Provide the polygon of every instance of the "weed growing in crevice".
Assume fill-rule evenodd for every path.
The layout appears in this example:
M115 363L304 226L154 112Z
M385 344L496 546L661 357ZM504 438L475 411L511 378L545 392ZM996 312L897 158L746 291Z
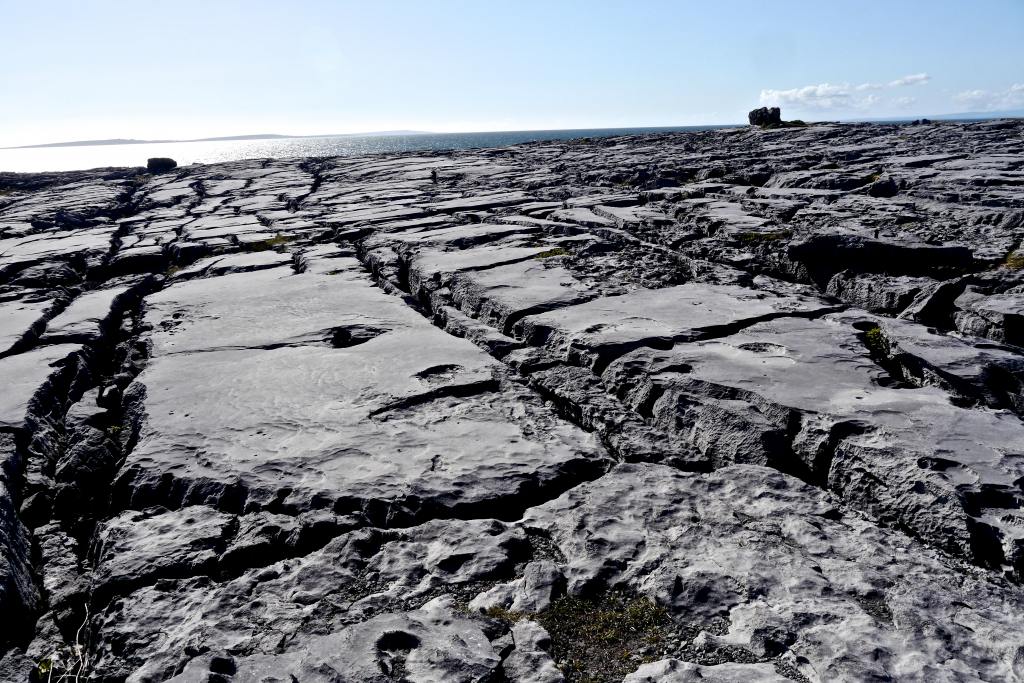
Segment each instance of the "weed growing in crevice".
M890 352L890 347L888 341L880 327L876 326L867 329L864 333L864 341L865 345L872 357L877 360L883 360L888 359Z
M250 243L245 245L247 250L252 251L266 251L280 248L292 241L293 237L277 233L274 237L263 240Z
M569 255L569 252L565 249L560 247L556 247L542 252L533 257L538 260Z
M510 625L527 618L538 622L551 636L551 655L569 683L603 683L607 681L619 681L642 663L656 660L664 656L667 647L672 646L673 623L666 609L643 597L631 597L616 591L589 598L567 595L558 599L547 609L537 613L520 613L497 607L489 608L484 615Z
M1011 270L1019 271L1020 270L1024 270L1024 250L1017 250L1008 254L1003 264L1003 266Z
M737 233L736 237L740 242L749 243L762 243L786 240L790 239L794 233L790 230L780 230L771 232L759 232L753 231Z

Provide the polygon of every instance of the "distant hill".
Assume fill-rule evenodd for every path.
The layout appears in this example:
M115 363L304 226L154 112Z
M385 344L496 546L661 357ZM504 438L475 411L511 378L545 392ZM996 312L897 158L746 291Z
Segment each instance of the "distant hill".
M287 139L292 138L297 139L331 137L355 137L378 136L411 135L426 134L426 131L399 130L374 132L341 134L310 135L257 134L213 137L194 139L174 139L156 140L134 139L109 139L72 141L8 147L0 149L20 149L62 147L87 146L122 145L199 142L233 141Z
M929 116L924 117L935 120L957 120L1007 118L1024 118L1024 109L1017 109L989 112L967 112Z
M943 114L864 118L852 119L846 119L847 122L886 122L909 121L922 119L952 121L961 120L983 120L1005 118L1024 118L1024 108L1014 110L1007 110L983 112L964 112Z

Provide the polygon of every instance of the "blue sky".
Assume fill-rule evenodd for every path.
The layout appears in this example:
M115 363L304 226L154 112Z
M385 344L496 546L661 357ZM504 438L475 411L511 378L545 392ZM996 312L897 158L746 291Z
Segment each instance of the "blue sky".
M1024 0L807 2L782 0L697 2L641 0L619 1L318 1L204 0L144 1L0 0L0 145L112 137L173 138L265 132L304 134L403 129L455 131L673 125L739 122L757 104L780 104L788 118L827 119L1024 108Z

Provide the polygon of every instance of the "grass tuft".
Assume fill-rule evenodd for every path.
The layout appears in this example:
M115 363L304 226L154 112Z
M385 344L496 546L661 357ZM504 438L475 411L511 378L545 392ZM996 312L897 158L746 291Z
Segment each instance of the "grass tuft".
M655 660L662 644L667 638L666 626L670 621L667 611L644 597L630 598L617 593L609 593L593 599L565 596L553 603L550 608L532 617L548 631L552 640L551 654L566 678L567 683L594 683L621 679L636 669L639 663Z
M521 612L515 612L499 606L493 606L485 610L484 614L490 618L499 620L510 626L525 618L528 614Z
M556 257L565 256L569 254L568 250L558 247L544 251L534 256L535 259L544 259Z
M293 237L284 235L277 233L274 237L259 241L254 242L247 244L247 249L251 251L264 251L276 249L288 243L294 239Z
M791 238L793 234L791 230L780 230L771 232L758 232L754 231L737 233L736 237L740 242L749 243L760 243L784 240Z
M889 342L882 331L880 327L876 326L867 330L864 335L865 345L872 356L880 358L884 358L888 356L890 352Z
M1008 269L1017 271L1024 270L1024 250L1016 250L1007 255L1003 265Z

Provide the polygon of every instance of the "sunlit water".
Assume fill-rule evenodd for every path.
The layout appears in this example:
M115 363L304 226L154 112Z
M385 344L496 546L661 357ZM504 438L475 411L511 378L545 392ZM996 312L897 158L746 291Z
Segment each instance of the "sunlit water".
M28 172L73 170L117 166L143 166L150 157L171 157L181 165L196 163L211 163L256 158L278 158L320 156L343 156L410 151L463 149L497 147L532 141L612 136L664 132L711 130L728 126L694 126L688 127L597 129L575 129L561 130L371 136L350 136L234 141L189 142L12 149L0 149L0 171Z

